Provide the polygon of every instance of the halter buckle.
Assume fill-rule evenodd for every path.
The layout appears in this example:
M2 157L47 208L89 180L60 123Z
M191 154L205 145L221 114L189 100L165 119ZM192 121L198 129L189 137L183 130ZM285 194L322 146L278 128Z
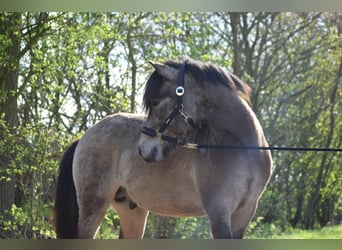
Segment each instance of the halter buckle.
M182 146L189 149L198 149L198 144L192 143L187 143Z
M183 86L178 86L176 89L176 95L179 96L183 96L185 91Z

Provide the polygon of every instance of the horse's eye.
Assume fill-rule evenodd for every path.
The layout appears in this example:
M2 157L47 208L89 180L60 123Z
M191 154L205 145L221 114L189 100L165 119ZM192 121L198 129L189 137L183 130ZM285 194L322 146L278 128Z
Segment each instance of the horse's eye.
M160 102L160 99L152 99L150 102L150 106L153 107L157 106Z

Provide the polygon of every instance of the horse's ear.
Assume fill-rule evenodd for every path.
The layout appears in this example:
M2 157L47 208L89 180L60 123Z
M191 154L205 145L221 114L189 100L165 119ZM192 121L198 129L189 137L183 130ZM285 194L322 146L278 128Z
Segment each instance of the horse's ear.
M157 70L157 66L155 65L159 64L152 61L148 61L149 64L152 65L155 70Z
M178 72L176 69L165 64L158 63L150 61L148 62L152 65L159 75L160 75L171 81L177 82L177 76Z

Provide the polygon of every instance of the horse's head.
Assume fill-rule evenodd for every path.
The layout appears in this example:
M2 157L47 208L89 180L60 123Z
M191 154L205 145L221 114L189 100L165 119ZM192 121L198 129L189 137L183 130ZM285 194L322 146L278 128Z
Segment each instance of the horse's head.
M148 113L147 119L143 125L142 134L138 145L140 155L147 161L161 161L176 145L186 141L208 141L211 137L213 142L223 141L224 134L231 138L229 134L233 131L238 130L244 124L238 124L235 129L230 125L231 119L239 121L242 119L238 116L249 114L241 112L246 109L243 99L248 101L251 90L249 86L234 75L219 66L189 59L181 63L171 61L164 64L155 63L151 63L155 70L151 75L147 82L143 100L145 109Z
M185 74L186 69L182 68L185 64L170 62L163 64L150 62L155 69L147 82L144 97L144 106L148 114L147 119L144 123L141 137L138 146L140 155L147 161L152 162L162 161L166 155L175 147L177 143L187 139L194 129L196 121L196 92L189 83L193 80L191 75ZM179 86L185 83L185 87ZM183 80L183 83L178 82Z

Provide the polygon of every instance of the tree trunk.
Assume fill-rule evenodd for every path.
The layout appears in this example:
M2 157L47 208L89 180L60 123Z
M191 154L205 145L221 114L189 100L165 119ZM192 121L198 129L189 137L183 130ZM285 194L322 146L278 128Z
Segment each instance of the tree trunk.
M15 134L16 127L18 123L17 110L17 101L15 95L18 87L19 65L20 42L21 13L3 13L0 19L0 32L8 44L2 47L2 52L0 60L5 62L5 64L1 63L0 67L1 79L0 85L1 87L1 97L0 102L2 111L0 115L4 122L5 128L0 126L0 139L4 142L9 142L9 140L14 140L9 138L8 134ZM11 161L16 158L14 154L5 149L5 153L0 155L0 217L3 217L4 221L10 220L10 216L9 212L15 202L15 175L12 170ZM11 237L11 233L0 228L0 237Z
M134 56L134 48L132 42L131 34L132 30L131 29L128 31L127 40L127 44L129 52L128 57L128 59L131 65L131 87L130 106L130 112L134 113L136 107L135 107L136 79L137 67L136 62Z
M240 14L238 13L230 13L230 17L232 33L233 49L233 60L232 65L234 74L240 77L242 76L242 61L241 57L242 49L239 42L239 24Z
M328 162L328 154L324 153L321 160L320 165L319 173L318 173L314 190L311 194L307 206L307 211L305 219L305 229L312 229L315 222L314 218L316 210L319 209L319 204L321 196L321 189L325 188L327 184L327 180L332 170L332 166ZM330 99L329 122L329 132L327 136L327 140L325 145L326 149L330 147L333 139L334 131L336 128L336 114L335 110L337 99L337 91L340 84L340 79L342 75L342 61L341 59L337 74L335 80L335 84L332 89Z

